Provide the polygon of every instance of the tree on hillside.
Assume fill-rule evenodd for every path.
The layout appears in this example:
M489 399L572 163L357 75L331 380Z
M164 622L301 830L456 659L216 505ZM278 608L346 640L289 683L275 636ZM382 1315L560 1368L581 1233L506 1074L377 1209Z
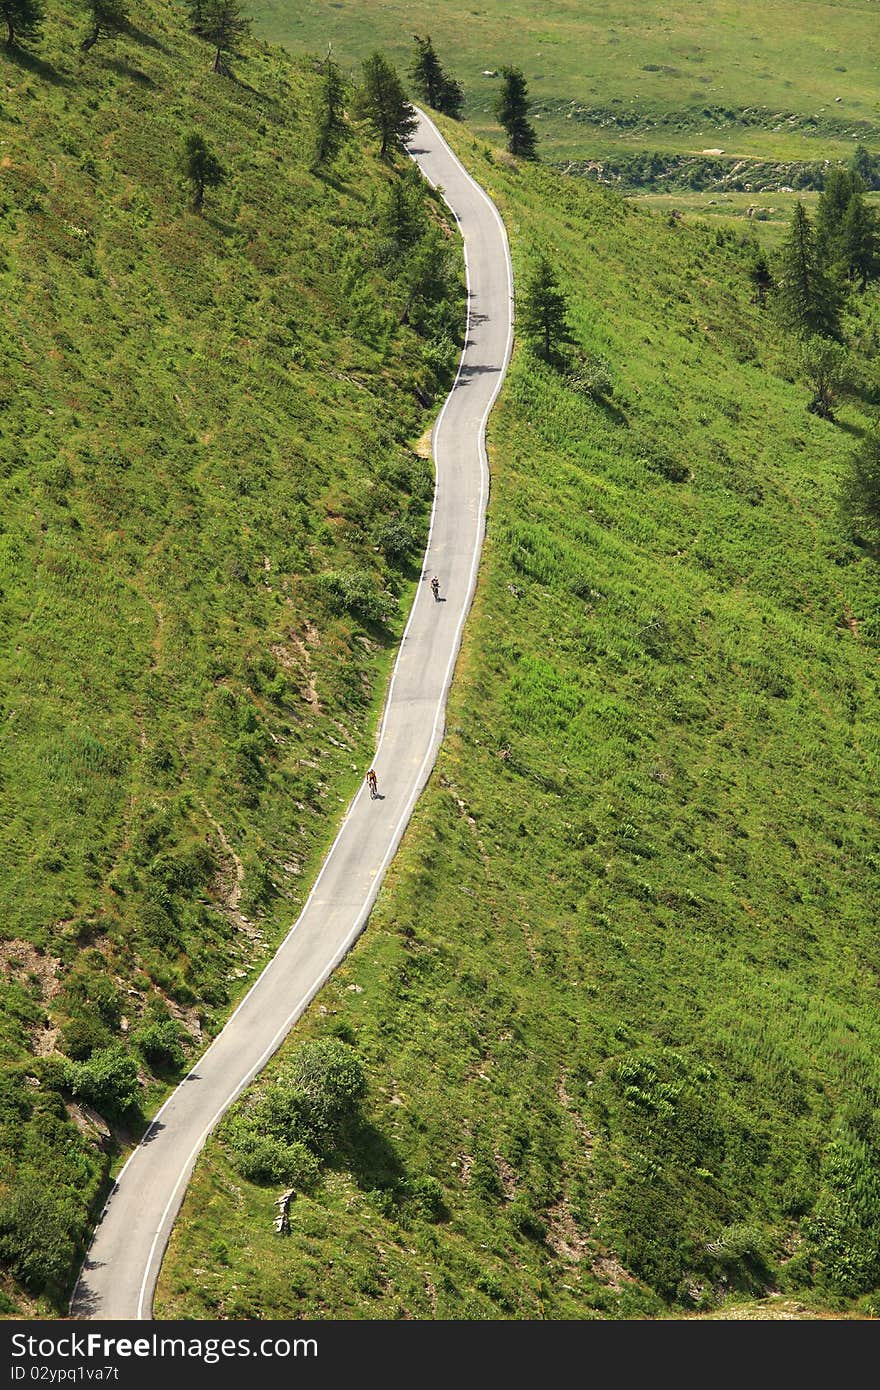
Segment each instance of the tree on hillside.
M842 481L841 498L841 508L848 531L856 539L874 546L880 544L880 429L864 439L851 456Z
M345 85L337 65L333 63L329 52L322 66L321 79L314 99L313 116L313 140L312 169L318 168L333 161L350 133L344 115Z
M217 158L210 150L202 136L194 131L185 142L182 162L185 175L192 187L192 210L197 213L201 213L207 188L218 187L226 178L225 171Z
M44 8L42 0L0 0L0 20L6 23L7 31L6 47L11 49L23 42L39 39L44 19Z
M538 355L548 362L558 360L562 346L573 341L568 325L568 305L566 297L559 286L555 271L546 256L539 256L526 277L519 305L519 325L525 339L530 342Z
M842 222L840 237L843 261L846 273L857 285L863 294L869 283L880 276L880 233L876 209L868 205L860 192L856 192L851 197Z
M535 158L537 134L528 119L529 104L526 79L520 69L505 66L501 71L503 82L496 104L496 116L507 134L507 148L512 154L525 158Z
M749 277L755 291L754 301L763 306L766 302L767 294L773 287L774 282L767 256L763 250L758 249L755 254L749 270Z
M184 0L185 6L189 14L190 20L190 27L193 32L201 35L202 29L204 11L206 6L206 0Z
M831 338L839 338L841 297L840 290L834 280L820 265L810 223L802 202L798 201L795 206L789 235L782 249L776 288L776 304L781 321L787 329L802 336L817 334Z
M464 97L463 87L443 69L430 37L413 36L417 50L410 72L420 97L433 108L455 119L460 119Z
M250 20L243 14L241 0L202 0L200 26L197 33L215 48L213 71L219 74L225 71L224 55L232 51L240 40L250 33Z
M83 51L89 51L101 37L109 37L124 31L129 21L127 0L88 0L88 9L90 16L90 31L80 45Z
M842 345L829 339L813 335L807 339L801 349L801 366L805 376L813 391L813 396L807 408L810 412L830 421L834 420L833 406L840 391L847 381L847 352Z
M380 140L380 156L384 158L393 146L405 143L416 131L418 120L408 100L396 69L379 51L363 62L363 82L356 95L358 113L373 129Z
M861 178L864 188L868 190L875 190L880 189L880 156L872 154L864 144L858 144L855 149L850 163L850 169Z
M380 260L389 261L404 253L417 243L425 233L428 223L420 177L414 168L406 171L404 175L391 184L378 213L378 227L382 240L380 244Z
M816 253L821 264L828 269L841 265L844 259L841 241L843 223L851 198L862 191L863 185L859 177L843 165L832 167L826 175L823 189L818 198L813 225Z

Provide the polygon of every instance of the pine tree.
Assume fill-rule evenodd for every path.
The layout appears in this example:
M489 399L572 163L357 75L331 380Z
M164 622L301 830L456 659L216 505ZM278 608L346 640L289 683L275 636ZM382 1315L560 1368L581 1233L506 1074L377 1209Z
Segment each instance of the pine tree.
M844 257L841 239L842 226L850 200L855 192L860 192L863 186L858 176L844 166L836 166L831 168L825 178L824 187L817 202L814 223L814 237L816 252L820 263L827 268L843 265Z
M345 85L338 68L332 61L328 51L315 100L313 122L313 149L312 168L318 168L331 162L336 156L350 133L344 115Z
M880 157L871 154L864 144L858 144L854 150L850 165L852 172L859 176L865 189L870 190L880 189Z
M425 210L424 195L419 175L414 170L408 171L391 185L378 213L378 228L383 242L381 256L384 261L398 257L413 247L424 235L428 224Z
M416 51L410 73L419 96L429 105L435 109L439 109L445 74L430 37L423 38L418 35L413 35Z
M250 21L242 12L241 0L203 0L201 24L199 33L215 50L213 69L215 73L223 73L225 69L224 54L232 51L238 41L250 33Z
M819 264L811 224L800 199L795 206L789 236L782 249L776 289L776 301L780 319L786 328L802 336L816 334L839 339L841 295L836 283Z
M205 7L205 0L183 0L189 13L191 30L198 35L202 33L203 15Z
M453 119L461 121L464 103L464 86L449 74L444 73L443 83L440 98L439 111Z
M419 97L433 108L455 119L461 119L464 97L464 90L461 84L443 69L430 37L413 35L416 52L410 72Z
M538 355L548 362L558 360L563 345L574 341L569 330L567 300L560 288L554 269L545 256L538 256L526 278L519 306L519 325L526 340L531 342Z
M373 129L380 140L380 154L384 159L392 146L405 143L416 132L418 120L407 98L397 71L380 52L375 52L363 65L363 83L357 94L357 105L359 113Z
M127 0L89 0L88 5L91 18L90 32L82 42L80 47L84 51L89 51L102 36L111 36L125 30L129 21Z
M6 48L12 49L22 42L37 40L40 36L45 14L42 0L0 0L0 19L6 24L7 30Z
M846 210L841 227L840 239L844 264L849 277L858 284L860 290L863 294L869 282L880 276L880 233L876 209L866 203L861 193L853 193Z
M502 70L503 84L496 105L496 113L500 123L507 133L507 148L512 154L525 158L535 158L536 133L528 118L529 105L526 79L520 69L505 66Z
M193 189L192 210L197 213L201 212L203 206L205 193L208 188L216 187L225 181L226 175L224 169L215 155L211 152L202 136L194 132L186 139L182 162L184 172Z

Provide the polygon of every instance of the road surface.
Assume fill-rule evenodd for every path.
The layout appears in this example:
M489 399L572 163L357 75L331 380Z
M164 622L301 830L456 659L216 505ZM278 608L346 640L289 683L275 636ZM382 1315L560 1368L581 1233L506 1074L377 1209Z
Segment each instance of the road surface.
M457 160L431 121L421 113L409 151L427 179L442 190L462 233L468 277L469 310L466 342L456 381L435 426L433 440L437 485L424 567L392 677L374 760L380 795L374 800L364 785L352 802L301 914L273 958L198 1063L162 1107L119 1176L98 1224L71 1301L71 1315L83 1319L148 1319L162 1257L198 1153L224 1112L266 1063L364 927L383 878L434 763L443 732L446 698L476 580L489 489L484 426L506 369L512 342L512 277L505 229L494 206ZM440 599L435 599L428 581L435 573L440 579Z

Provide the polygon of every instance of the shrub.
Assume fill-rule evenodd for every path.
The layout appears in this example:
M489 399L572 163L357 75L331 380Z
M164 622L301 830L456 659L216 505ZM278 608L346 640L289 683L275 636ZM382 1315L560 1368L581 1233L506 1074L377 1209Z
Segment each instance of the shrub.
M122 1115L134 1102L138 1093L137 1063L120 1042L93 1052L88 1061L72 1064L69 1074L69 1085L72 1093L95 1107L100 1113L110 1115Z
M72 1232L76 1218L69 1205L35 1180L31 1180L6 1196L0 1208L0 1258L32 1293L40 1294L56 1289L64 1284L69 1275L76 1249Z
M322 598L331 610L338 613L345 612L365 622L382 624L387 621L386 603L376 588L371 575L364 571L329 571L319 577L318 586Z
M173 1019L165 1019L146 1023L133 1035L133 1039L145 1060L152 1070L179 1070L184 1065L185 1055L182 1045L179 1026Z
M416 548L416 542L412 529L407 522L400 519L390 519L380 524L374 534L374 540L392 563L399 563L406 560Z
M575 390L591 399L598 401L611 396L614 390L610 362L601 353L585 352L578 355L569 374L569 381Z
M834 420L833 406L840 392L848 381L848 363L846 350L841 344L819 337L811 337L803 344L800 354L800 365L813 394L807 410L825 419Z
M243 1178L258 1185L285 1183L301 1189L308 1189L318 1181L319 1167L316 1159L303 1143L296 1141L288 1143L269 1135L256 1133L249 1129L246 1119L240 1117L228 1126L224 1135L227 1151L234 1166Z

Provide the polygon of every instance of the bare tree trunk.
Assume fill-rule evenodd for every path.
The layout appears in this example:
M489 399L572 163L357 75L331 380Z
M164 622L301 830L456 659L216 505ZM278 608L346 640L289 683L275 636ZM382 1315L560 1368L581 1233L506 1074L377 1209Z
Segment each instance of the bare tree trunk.
M222 49L218 46L216 53L213 67L213 71L218 74L222 73L223 69L221 57L222 53Z
M11 18L7 13L6 18L8 34L6 47L12 49L15 45L15 37L13 23Z
M93 33L89 35L81 42L81 51L89 51L96 43L100 35L100 26L96 24Z

